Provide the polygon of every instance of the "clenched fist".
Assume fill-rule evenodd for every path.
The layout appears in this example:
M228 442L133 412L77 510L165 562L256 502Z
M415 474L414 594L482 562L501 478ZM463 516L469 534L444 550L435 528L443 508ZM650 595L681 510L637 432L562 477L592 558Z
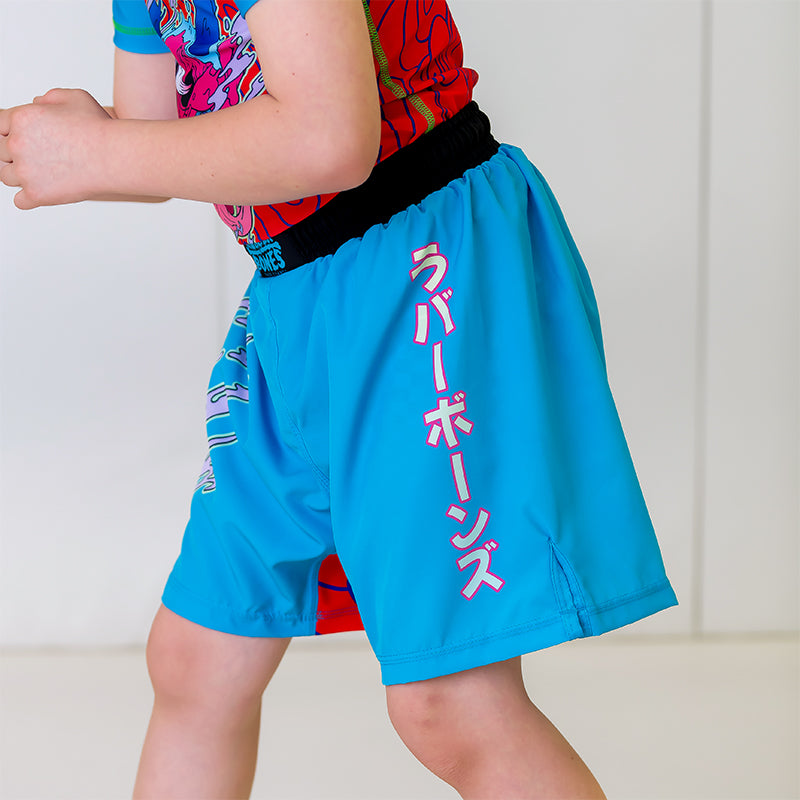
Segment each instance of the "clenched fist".
M27 105L0 110L0 183L19 189L14 198L15 205L21 209L77 202L89 199L109 190L107 166L98 160L98 145L113 119L87 91L74 89L53 89Z

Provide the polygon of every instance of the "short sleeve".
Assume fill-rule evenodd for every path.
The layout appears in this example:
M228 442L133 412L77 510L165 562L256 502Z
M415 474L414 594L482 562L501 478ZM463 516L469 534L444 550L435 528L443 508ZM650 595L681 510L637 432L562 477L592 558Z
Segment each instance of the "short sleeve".
M151 21L145 0L113 0L112 7L114 30L113 43L120 49L135 53L148 54L167 53L168 49L159 36Z

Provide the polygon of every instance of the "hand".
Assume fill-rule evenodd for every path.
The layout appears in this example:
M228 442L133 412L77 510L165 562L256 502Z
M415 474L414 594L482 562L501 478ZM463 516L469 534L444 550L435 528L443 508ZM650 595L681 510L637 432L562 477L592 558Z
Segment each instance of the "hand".
M14 203L18 208L24 209L83 201L109 189L103 185L104 165L97 163L95 142L112 118L86 91L71 89L53 89L30 104L0 111L0 183L21 189L15 194Z

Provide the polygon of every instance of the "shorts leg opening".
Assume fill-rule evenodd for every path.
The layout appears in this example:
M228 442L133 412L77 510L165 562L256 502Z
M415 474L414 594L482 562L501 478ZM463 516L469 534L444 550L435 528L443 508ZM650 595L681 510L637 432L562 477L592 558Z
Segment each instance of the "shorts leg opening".
M568 634L573 638L585 637L594 635L584 596L576 575L569 562L553 541L549 539L551 577L554 591Z

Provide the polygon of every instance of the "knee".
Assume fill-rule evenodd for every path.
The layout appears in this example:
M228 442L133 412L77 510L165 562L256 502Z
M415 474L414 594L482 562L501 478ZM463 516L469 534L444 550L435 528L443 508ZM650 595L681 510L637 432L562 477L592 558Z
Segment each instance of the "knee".
M474 764L477 753L470 735L469 724L461 701L465 699L445 685L434 680L388 687L387 696L387 708L392 725L406 746L419 761L436 775L454 786L461 782L465 774Z
M390 719L404 743L425 766L456 789L462 797L603 798L603 793L590 771L564 738L531 701L525 690L519 658L421 682L387 687L387 702Z
M387 687L387 708L390 719L396 731L403 739L421 736L438 729L444 725L449 703L440 688L433 681L423 681L415 683L403 684Z

